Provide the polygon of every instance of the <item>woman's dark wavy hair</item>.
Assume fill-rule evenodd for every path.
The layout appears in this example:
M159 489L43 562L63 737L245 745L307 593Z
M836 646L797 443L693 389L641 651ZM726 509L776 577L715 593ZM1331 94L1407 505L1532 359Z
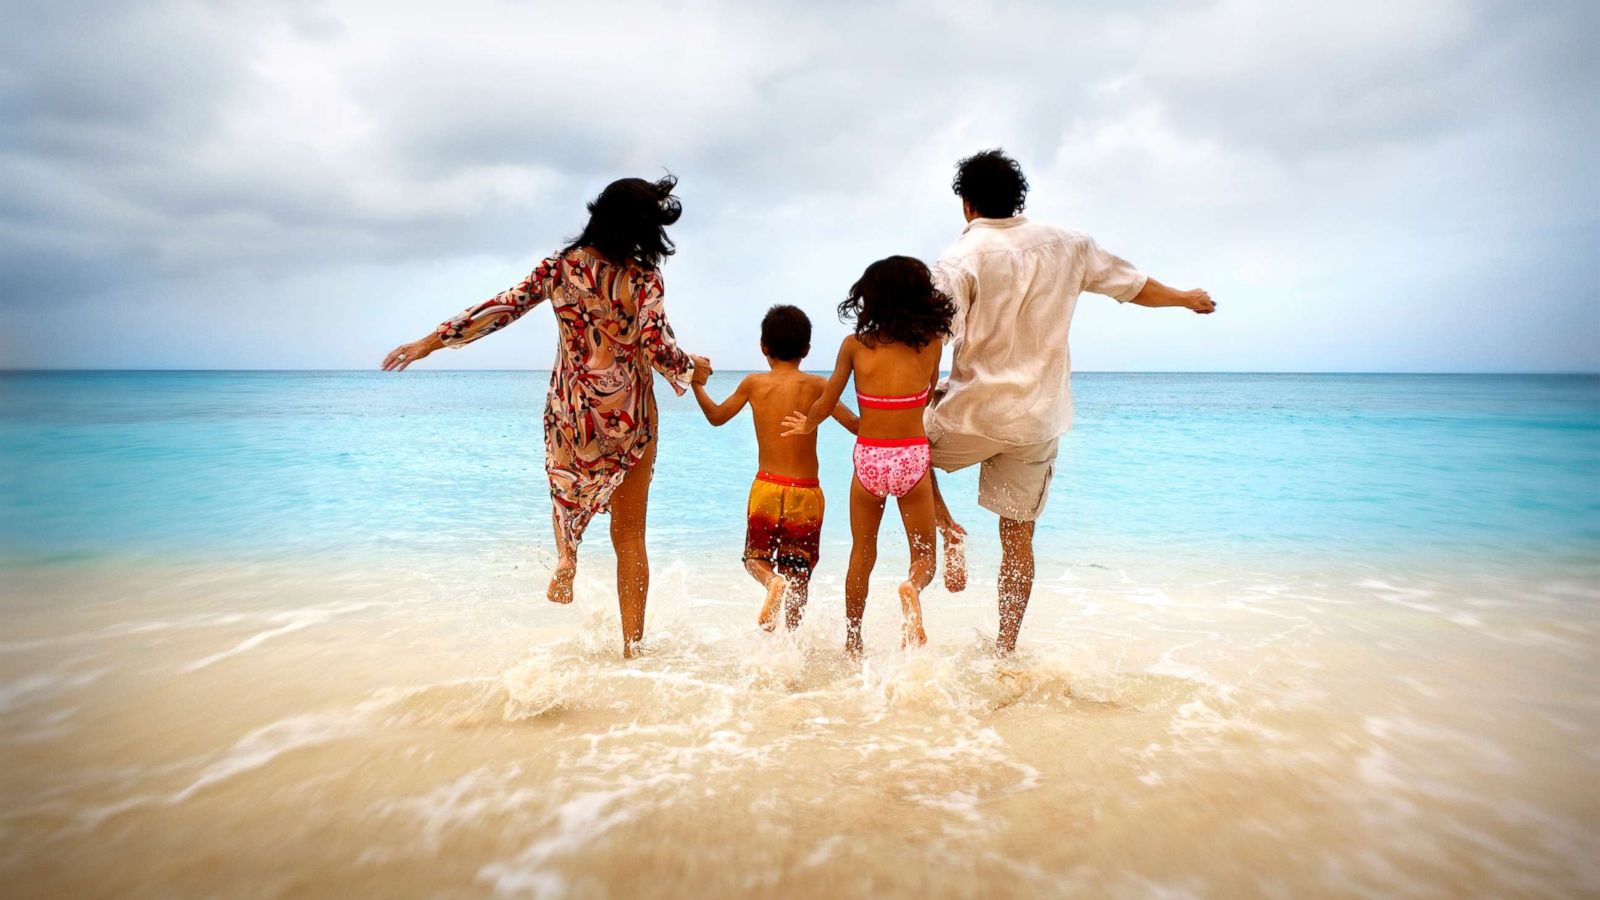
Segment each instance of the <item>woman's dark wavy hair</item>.
M665 258L675 253L675 247L664 229L681 218L681 201L671 194L678 179L670 173L654 182L639 178L624 178L612 182L586 207L590 217L582 232L568 244L564 252L580 247L588 246L618 266L633 261L648 270L655 270Z
M870 347L881 341L903 343L917 349L950 334L956 310L952 300L934 286L928 266L914 258L896 255L877 261L868 266L859 280L851 287L849 296L837 306L841 321L854 321L854 334Z
M952 184L953 192L962 197L982 218L1006 218L1019 214L1024 208L1029 185L1018 163L999 148L981 151L958 162Z

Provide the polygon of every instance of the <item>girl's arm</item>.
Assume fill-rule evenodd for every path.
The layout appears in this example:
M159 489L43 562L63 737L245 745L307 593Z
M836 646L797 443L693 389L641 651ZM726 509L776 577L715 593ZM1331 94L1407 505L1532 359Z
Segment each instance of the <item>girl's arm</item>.
M797 410L785 417L782 424L786 427L783 436L810 434L833 412L852 373L854 352L858 344L854 336L847 336L841 344L836 367L823 392L807 413L803 414Z
M853 435L858 434L859 417L842 403L837 403L832 414L832 418Z
M524 280L514 287L466 310L437 327L431 334L417 341L402 345L389 353L382 366L384 370L402 371L409 365L446 346L463 346L505 327L548 298L554 279L553 259L545 259Z
M749 398L749 375L736 388L729 398L719 404L712 400L702 382L695 381L692 386L697 401L708 422L713 426L720 426L730 420L744 408Z

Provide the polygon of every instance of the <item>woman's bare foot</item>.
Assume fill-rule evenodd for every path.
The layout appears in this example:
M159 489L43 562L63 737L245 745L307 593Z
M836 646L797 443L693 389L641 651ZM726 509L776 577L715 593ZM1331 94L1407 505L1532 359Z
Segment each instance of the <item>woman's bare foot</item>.
M899 587L899 592L904 620L902 648L924 646L927 640L923 625L919 591L911 581L906 581Z
M778 613L788 586L786 579L775 573L767 582L767 591L764 603L759 615L758 622L761 628L769 632L774 631L776 627Z
M551 602L559 604L570 604L573 600L573 587L576 571L576 565L575 560L560 560L551 575L547 591L547 599Z
M952 521L945 524L940 530L944 543L944 565L943 582L947 591L954 593L963 591L967 583L967 579L964 543L966 534L964 530Z

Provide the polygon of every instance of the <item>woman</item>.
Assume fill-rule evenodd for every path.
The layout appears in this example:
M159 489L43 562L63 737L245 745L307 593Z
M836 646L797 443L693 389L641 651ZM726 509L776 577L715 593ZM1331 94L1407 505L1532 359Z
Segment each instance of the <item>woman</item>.
M427 337L394 349L383 362L384 370L400 371L444 346L462 346L506 326L546 299L551 301L559 328L559 343L544 415L546 454L558 562L549 582L548 600L564 604L572 602L577 548L593 515L610 510L625 657L632 657L642 636L649 575L645 536L648 494L656 452L657 416L651 369L661 372L680 396L698 368L710 375L709 361L680 351L664 312L660 262L676 250L664 230L681 216L681 203L671 194L677 180L670 175L656 182L633 178L614 181L587 208L590 218L582 233L560 253L542 261L521 284L444 322Z

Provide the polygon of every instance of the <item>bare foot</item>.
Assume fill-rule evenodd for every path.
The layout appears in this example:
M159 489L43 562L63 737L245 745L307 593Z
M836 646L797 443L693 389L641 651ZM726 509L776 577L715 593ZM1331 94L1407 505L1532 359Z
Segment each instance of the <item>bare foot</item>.
M777 616L780 606L788 585L786 579L780 575L774 574L767 582L767 591L764 603L759 615L758 622L763 630L770 632L775 630L777 622Z
M576 572L575 560L561 560L557 565L551 576L547 591L547 599L551 602L559 604L570 604L573 600L573 584Z
M906 581L899 587L899 592L904 620L902 648L924 646L927 640L923 625L919 591L911 581Z
M847 634L845 648L845 654L850 660L860 661L864 651L862 639L859 631L847 630Z
M963 591L967 583L967 578L964 546L965 530L951 521L941 532L944 542L944 563L943 582L947 591L954 593Z

